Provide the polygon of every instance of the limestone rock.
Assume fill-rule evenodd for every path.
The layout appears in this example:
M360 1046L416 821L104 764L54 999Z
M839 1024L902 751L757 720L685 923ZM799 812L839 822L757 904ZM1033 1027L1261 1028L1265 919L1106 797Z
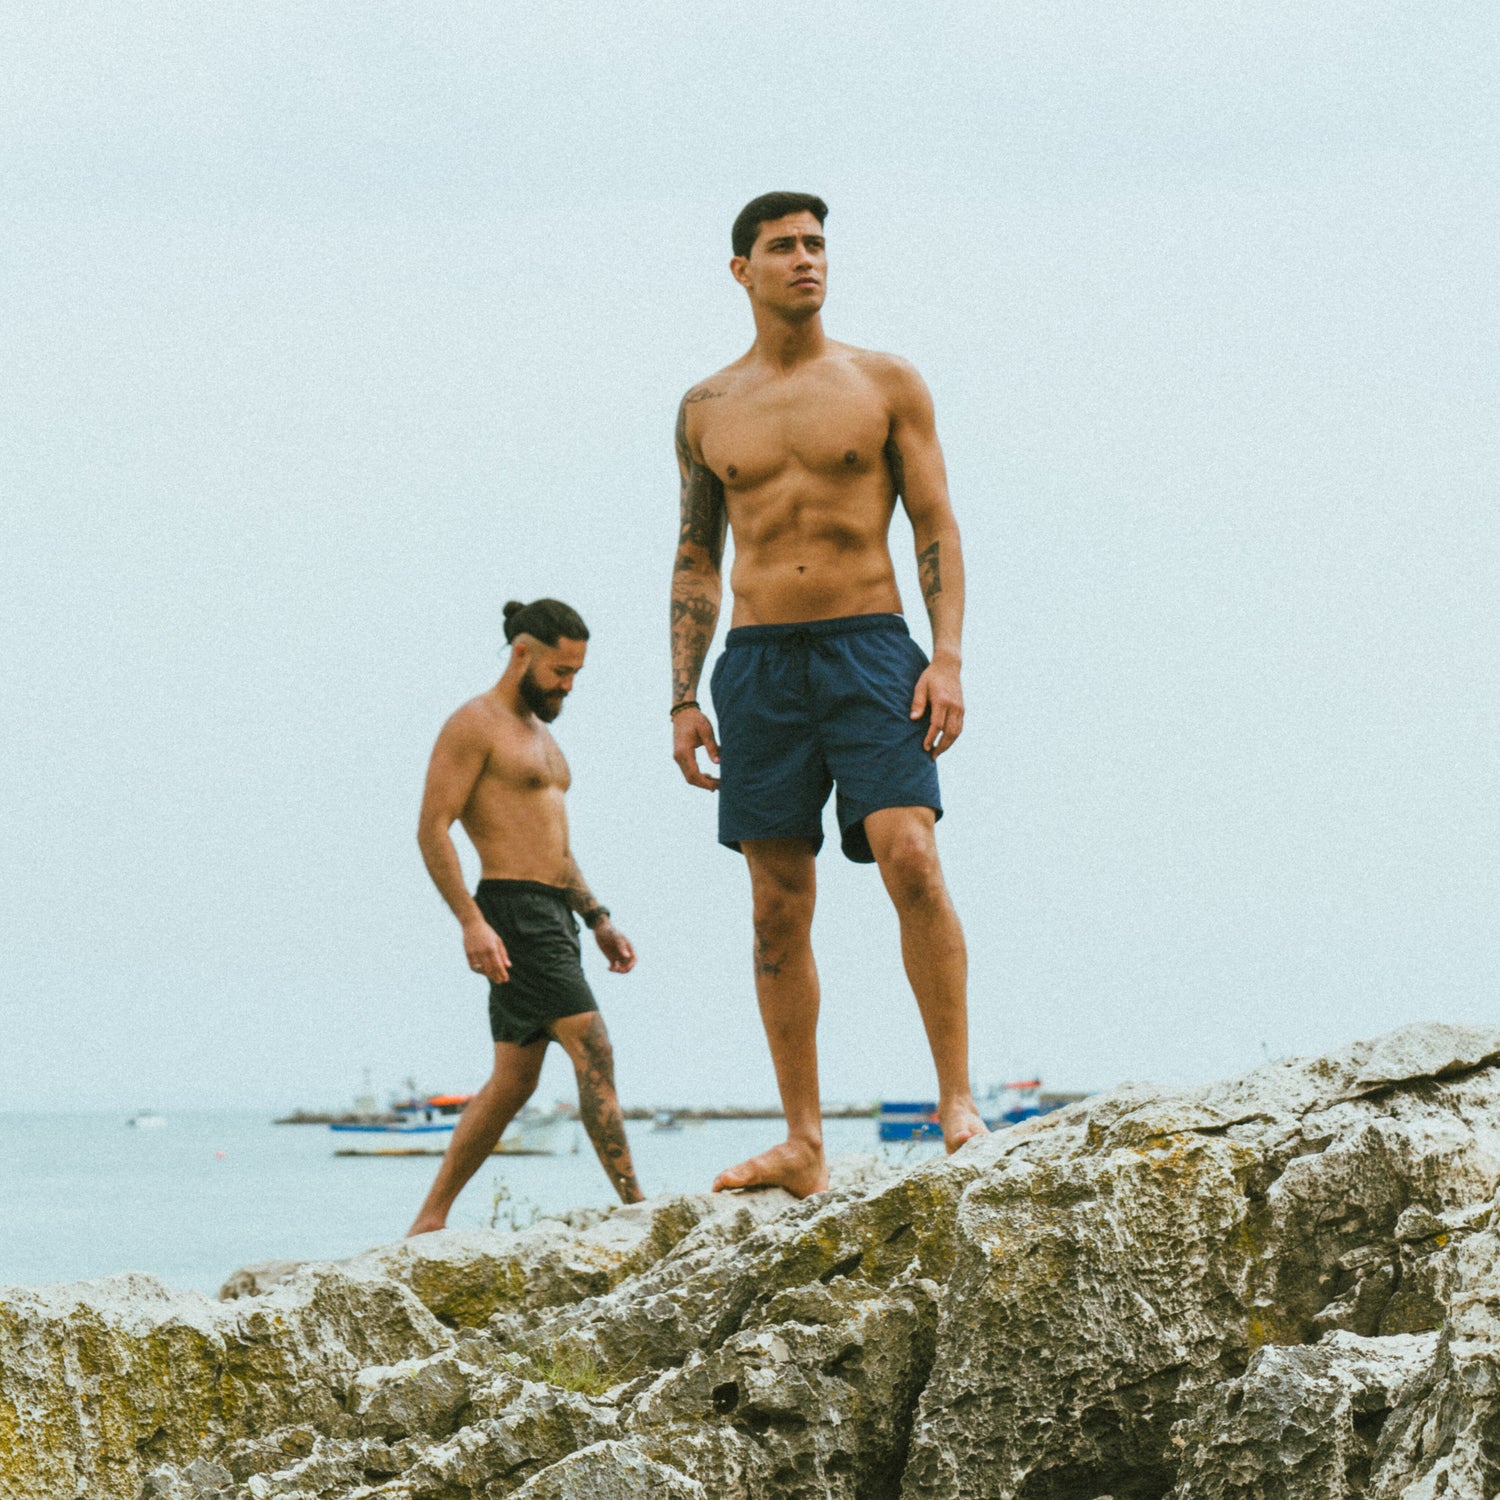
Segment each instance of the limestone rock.
M1414 1397L1394 1412L1384 1430L1369 1489L1369 1500L1493 1500L1500 1491L1500 1234L1492 1226L1457 1244L1452 1251L1452 1289L1434 1363ZM1499 1199L1491 1208L1491 1223L1500 1215Z
M467 1500L509 1494L534 1474L575 1451L618 1435L618 1412L579 1393L539 1382L515 1381L507 1389L502 1415L481 1418L464 1426L446 1442L427 1448L403 1477L402 1484L415 1500Z
M346 1407L363 1435L396 1440L410 1436L445 1437L458 1425L459 1414L470 1405L475 1385L484 1378L484 1372L464 1362L452 1352L445 1351L435 1356L361 1371L350 1385Z
M1170 1488L1183 1458L1169 1434L1264 1344L1303 1344L1337 1328L1364 1335L1431 1330L1441 1318L1441 1268L1425 1268L1403 1298L1397 1281L1412 1245L1397 1238L1397 1225L1414 1204L1438 1218L1491 1196L1500 1180L1500 1034L1453 1027L1409 1028L1328 1058L1267 1066L1239 1080L1198 1090L1123 1088L1042 1122L1031 1134L986 1144L994 1163L965 1193L957 1218L955 1263L945 1293L932 1378L922 1395L903 1492L908 1497L1012 1496L1043 1500L1079 1494L1160 1493Z
M173 1292L151 1277L133 1274L49 1288L5 1288L0 1297L0 1496L45 1499L136 1500L146 1473L164 1463L186 1464L213 1453L226 1441L312 1415L328 1422L341 1414L344 1390L360 1369L444 1346L452 1337L403 1286L335 1268L311 1268L263 1298L220 1304L197 1293Z
M1496 1500L1500 1479L1500 1032L1426 1025L1196 1090L1126 1086L901 1172L868 1161L836 1164L832 1191L800 1203L779 1192L666 1198L628 1209L580 1211L513 1234L452 1231L382 1248L338 1266L249 1266L215 1303L136 1276L65 1288L0 1291L0 1500L486 1500L651 1494L758 1500Z
M656 1263L700 1224L728 1212L721 1198L703 1194L660 1198L617 1208L580 1230L558 1220L543 1219L519 1232L449 1229L405 1240L366 1253L352 1262L406 1284L442 1320L451 1325L477 1327L497 1313L533 1310L571 1304L602 1294L630 1276Z
M627 1422L636 1442L648 1453L683 1470L719 1500L777 1496L793 1500L869 1500L891 1494L904 1462L911 1414L931 1357L936 1287L922 1280L885 1295L841 1276L825 1288L802 1288L767 1317L792 1314L794 1319L736 1333L710 1354L694 1352L680 1369L669 1371L640 1396Z
M638 1372L678 1365L694 1350L709 1350L760 1318L760 1309L782 1291L848 1276L882 1288L912 1270L942 1282L953 1262L953 1218L962 1192L984 1168L988 1159L973 1145L950 1158L931 1161L893 1178L877 1173L864 1180L872 1186L852 1185L785 1206L753 1227L753 1217L740 1218L727 1233L723 1219L682 1240L672 1253L607 1294L540 1320L516 1340L519 1349L573 1345L587 1350L604 1367ZM746 1217L765 1212L758 1194L744 1196L735 1207Z
M1387 1418L1431 1370L1437 1334L1368 1338L1337 1331L1313 1346L1265 1346L1256 1352L1244 1374L1219 1386L1210 1402L1180 1423L1172 1438L1184 1457L1171 1500L1354 1500L1365 1495L1375 1453Z
M516 1494L516 1500L645 1500L709 1500L703 1487L677 1470L651 1460L627 1443L609 1440L584 1448L533 1476Z
M229 1301L244 1297L261 1295L286 1282L307 1262L284 1260L272 1260L248 1265L232 1273L221 1286L217 1295L220 1301Z

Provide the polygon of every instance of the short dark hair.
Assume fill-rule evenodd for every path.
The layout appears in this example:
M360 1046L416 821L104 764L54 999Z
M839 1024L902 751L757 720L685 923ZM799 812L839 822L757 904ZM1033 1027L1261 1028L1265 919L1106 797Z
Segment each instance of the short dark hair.
M761 195L752 200L739 212L732 229L732 245L735 256L749 256L757 238L762 223L800 212L810 212L822 226L825 222L828 212L827 204L818 196L801 192L777 191Z
M511 600L504 605L504 633L507 642L512 642L518 634L526 633L549 646L555 646L561 638L585 641L589 639L588 628L576 611L566 604L555 599L543 598L526 604Z

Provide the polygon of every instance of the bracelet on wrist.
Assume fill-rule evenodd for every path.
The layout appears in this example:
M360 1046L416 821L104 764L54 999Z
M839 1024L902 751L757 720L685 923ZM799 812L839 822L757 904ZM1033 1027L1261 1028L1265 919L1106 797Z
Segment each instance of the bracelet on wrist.
M610 910L602 905L597 905L580 914L582 922L592 931L602 922L607 920L610 916Z
M674 718L682 711L689 709L698 709L700 706L696 699L688 699L673 705L670 711L669 717Z

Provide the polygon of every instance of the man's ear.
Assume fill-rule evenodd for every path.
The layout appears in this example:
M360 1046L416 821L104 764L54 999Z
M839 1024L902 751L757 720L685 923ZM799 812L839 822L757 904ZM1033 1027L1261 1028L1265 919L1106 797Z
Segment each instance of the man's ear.
M729 262L729 267L733 278L743 286L748 287L748 257L735 255Z

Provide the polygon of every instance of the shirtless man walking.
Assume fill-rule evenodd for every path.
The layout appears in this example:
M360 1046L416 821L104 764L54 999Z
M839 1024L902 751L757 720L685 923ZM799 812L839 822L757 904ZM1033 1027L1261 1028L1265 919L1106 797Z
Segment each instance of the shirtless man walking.
M823 806L834 787L844 854L876 865L899 917L903 958L936 1064L942 1132L949 1152L983 1131L968 1079L965 942L942 875L933 832L941 810L935 761L961 733L960 643L964 572L929 392L906 361L833 341L823 332L826 204L810 194L770 193L747 204L733 226L731 272L749 296L757 337L747 354L687 392L678 412L675 441L681 474L681 528L671 589L674 757L690 785L719 791L719 840L746 855L752 885L755 983L788 1127L787 1141L718 1175L714 1189L779 1185L800 1196L826 1189L816 1051L819 988L810 939ZM909 515L934 646L931 663L907 633L887 540L897 499ZM735 541L732 626L710 682L720 740L695 697L722 601L721 564L727 527ZM721 767L721 781L700 767L699 749Z
M635 966L635 950L590 891L570 851L564 796L571 783L570 770L546 725L557 717L585 659L588 630L576 612L558 601L543 598L528 605L505 604L505 633L512 650L504 675L489 691L463 705L443 726L432 753L419 823L419 843L428 872L461 925L468 967L490 981L489 1013L494 1046L494 1073L461 1114L442 1164L409 1234L442 1229L453 1202L535 1089L549 1041L558 1041L576 1068L581 1118L614 1190L627 1203L641 1200L614 1086L612 1051L606 1029L579 963L577 916L590 928L613 973L627 973ZM482 879L470 897L449 829L459 819L480 856Z

